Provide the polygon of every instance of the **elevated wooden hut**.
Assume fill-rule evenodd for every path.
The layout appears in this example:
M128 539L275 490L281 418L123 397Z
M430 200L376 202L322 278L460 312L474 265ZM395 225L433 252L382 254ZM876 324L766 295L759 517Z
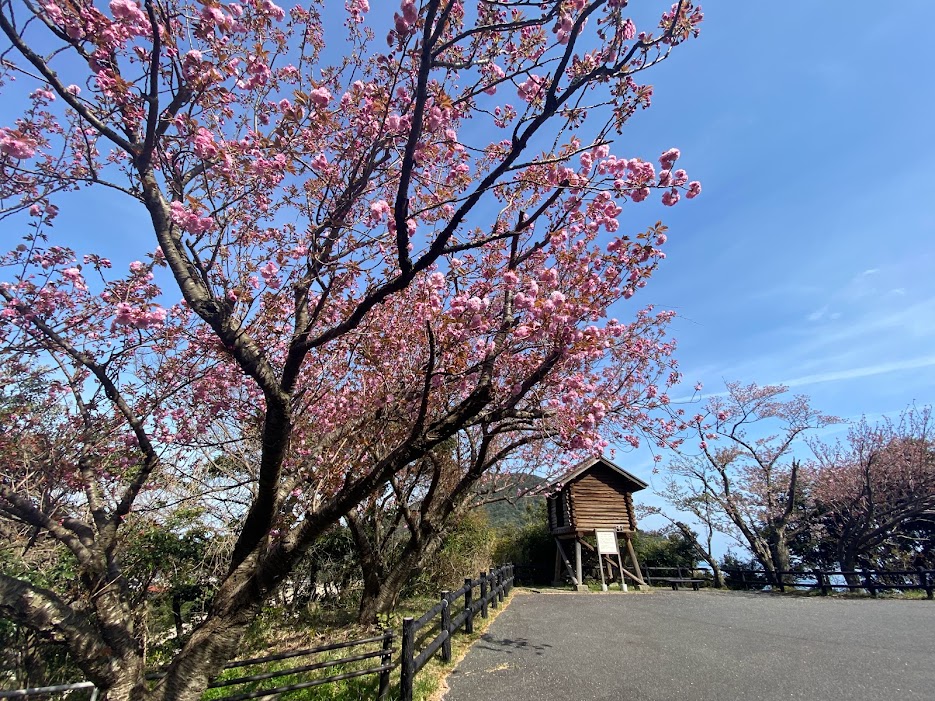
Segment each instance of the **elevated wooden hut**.
M624 576L638 585L645 584L631 539L637 527L632 494L649 486L645 482L603 457L588 459L549 483L547 500L549 528L556 542L555 581L559 581L563 563L578 590L585 590L582 573L582 548L596 550L603 583L605 565L612 581L619 574L621 587L625 589ZM622 546L631 562L631 569L627 569L621 556ZM566 547L574 549L575 564L573 569ZM592 546L585 536L594 536L597 544Z

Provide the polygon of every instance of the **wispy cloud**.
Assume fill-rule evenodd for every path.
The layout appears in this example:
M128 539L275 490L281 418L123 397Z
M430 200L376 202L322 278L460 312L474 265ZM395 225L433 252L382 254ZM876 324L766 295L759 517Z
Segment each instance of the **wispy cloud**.
M870 365L807 375L779 381L778 383L791 387L795 387L881 375L893 372L930 367L935 366L935 354L911 359L881 363Z

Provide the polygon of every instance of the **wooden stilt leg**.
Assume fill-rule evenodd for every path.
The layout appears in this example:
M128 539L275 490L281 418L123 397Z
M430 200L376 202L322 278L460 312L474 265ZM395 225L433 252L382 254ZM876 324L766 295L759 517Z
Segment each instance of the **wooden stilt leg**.
M557 549L562 559L573 582L576 586L580 584L580 580L577 580L575 573L572 569L572 567L562 547L561 542L557 537L556 539Z
M577 587L578 591L588 591L588 588L584 584L582 570L582 547L580 538L576 536L575 542L576 570Z
M636 579L637 584L647 586L643 579L637 556L633 547L629 533L625 534L627 550L630 557L637 576Z
M598 556L602 587L602 591L608 591L608 587L605 578L604 565L605 567L604 557L600 554ZM613 578L612 572L612 568L608 564L608 569L610 572L610 578Z
M561 574L562 560L562 556L559 548L557 544L555 555L554 572L553 581L553 585L557 586L562 583Z

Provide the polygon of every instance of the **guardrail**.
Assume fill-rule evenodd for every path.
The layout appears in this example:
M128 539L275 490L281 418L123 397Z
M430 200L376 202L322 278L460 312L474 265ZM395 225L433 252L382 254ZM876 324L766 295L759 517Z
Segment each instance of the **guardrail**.
M484 619L488 616L488 607L497 608L512 587L514 579L513 566L508 564L496 569L492 568L489 573L483 572L478 579L466 578L463 587L456 591L443 591L439 603L417 619L409 617L403 619L401 645L400 674L400 701L412 701L414 677L436 653L441 651L441 660L451 662L451 636L463 626L466 633L473 633L475 615L479 612ZM426 644L420 652L416 652L419 631L433 622L436 617L440 618L438 625L438 634ZM463 597L463 606L457 615L452 616L452 606ZM478 590L478 598L474 597L474 589Z

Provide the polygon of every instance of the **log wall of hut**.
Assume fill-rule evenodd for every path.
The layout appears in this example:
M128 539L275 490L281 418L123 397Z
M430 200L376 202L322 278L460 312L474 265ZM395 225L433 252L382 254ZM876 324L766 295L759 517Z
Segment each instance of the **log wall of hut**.
M563 491L547 498L548 514L550 532L560 529L570 529L572 522L571 507L567 492Z
M634 487L623 476L612 470L598 466L572 482L568 487L570 497L571 523L576 530L610 529L631 532L636 530L636 521L631 491Z

